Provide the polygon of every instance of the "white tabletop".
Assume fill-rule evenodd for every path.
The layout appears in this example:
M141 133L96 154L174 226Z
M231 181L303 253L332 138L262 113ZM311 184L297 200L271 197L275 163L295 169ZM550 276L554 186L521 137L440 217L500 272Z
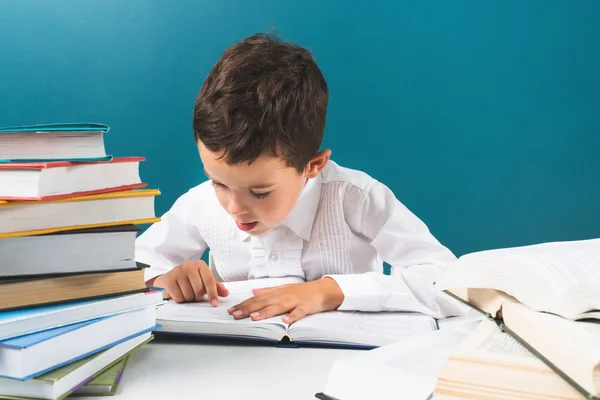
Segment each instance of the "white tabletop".
M339 358L350 356L364 350L331 349L317 348L278 348L268 345L218 341L209 342L196 338L172 337L159 337L150 343L144 346L132 355L126 368L119 388L114 400L129 399L133 400L154 399L266 399L314 399L314 395L324 389L332 363ZM79 399L97 400L97 397L79 397Z

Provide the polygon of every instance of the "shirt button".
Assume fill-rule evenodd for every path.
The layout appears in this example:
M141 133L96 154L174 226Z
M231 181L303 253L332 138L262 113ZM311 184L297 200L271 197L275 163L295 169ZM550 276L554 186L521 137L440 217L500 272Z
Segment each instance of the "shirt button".
M273 252L272 251L269 255L269 259L274 262L277 261L278 257L277 253Z

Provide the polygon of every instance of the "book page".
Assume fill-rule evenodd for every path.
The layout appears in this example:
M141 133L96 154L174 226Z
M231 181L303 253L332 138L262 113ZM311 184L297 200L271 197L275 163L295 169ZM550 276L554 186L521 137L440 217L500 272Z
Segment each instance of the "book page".
M399 398L406 400L416 399L421 400L427 399L433 391L440 371L450 354L468 335L463 332L447 330L449 331L436 331L421 335L408 337L388 345L341 360L335 363L325 390L326 394L342 399L358 399Z
M362 343L372 345L381 345L393 342L403 337L426 333L437 330L437 325L435 319L425 315L417 313L385 312L378 313L335 311L331 311L307 316L292 325L289 329L290 336L295 340L314 340L350 343Z
M476 350L518 357L533 358L537 358L532 353L515 339L507 333L498 328L494 330L477 346Z
M468 333L450 330L442 333L434 334L423 341L417 342L418 346L414 348L399 352L386 360L382 362L383 365L425 377L436 377L440 370L443 364L447 359L449 355L466 337Z
M517 341L504 331L492 320L488 319L483 319L479 325L456 350L456 354L469 354L478 353L487 355L491 354L495 354L500 356L536 357Z
M287 327L281 320L281 316L275 317L261 321L253 321L248 318L240 320L236 320L226 311L231 307L240 303L253 296L251 289L282 285L285 284L303 282L297 278L269 278L244 281L223 283L231 291L227 297L219 297L219 307L212 307L207 301L184 303L177 303L172 300L158 309L157 320L183 321L190 322L247 323L248 324L273 323Z
M484 314L474 309L469 309L469 311L464 315L453 317L446 318L437 320L439 330L451 330L464 332L469 333L475 330L484 318Z

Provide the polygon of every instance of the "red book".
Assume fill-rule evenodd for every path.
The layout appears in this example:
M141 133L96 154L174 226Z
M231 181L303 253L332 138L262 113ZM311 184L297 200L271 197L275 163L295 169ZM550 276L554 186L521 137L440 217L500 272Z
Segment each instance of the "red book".
M139 164L146 159L139 157L129 157L127 158L115 158L109 161L87 162L68 162L64 161L50 162L8 163L0 163L0 200L36 201L57 199L141 188L148 185L142 182L139 173Z

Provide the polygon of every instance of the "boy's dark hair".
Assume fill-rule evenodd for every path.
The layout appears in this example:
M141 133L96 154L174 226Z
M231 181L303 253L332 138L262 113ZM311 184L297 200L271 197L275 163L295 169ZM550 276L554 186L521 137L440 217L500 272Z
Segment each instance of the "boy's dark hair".
M195 103L193 125L195 139L201 141L206 148L214 152L221 151L229 164L244 162L251 163L263 154L267 154L282 157L289 167L293 167L302 172L310 160L318 151L322 141L325 126L328 92L326 81L310 53L297 45L283 42L274 34L258 34L247 38L228 48L210 72Z

